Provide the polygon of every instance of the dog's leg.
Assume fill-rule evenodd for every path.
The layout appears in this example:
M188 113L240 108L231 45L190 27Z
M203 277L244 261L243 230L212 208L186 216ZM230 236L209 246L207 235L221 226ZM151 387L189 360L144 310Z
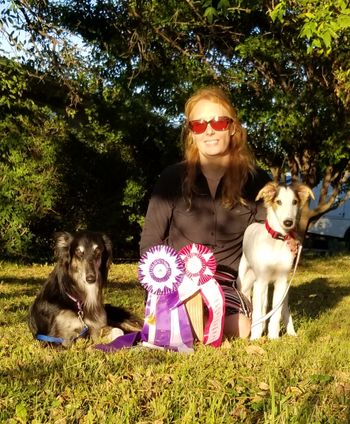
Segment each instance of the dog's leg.
M285 298L282 304L281 302L285 294L288 287L287 280L287 276L283 275L277 279L274 285L273 298L272 308L275 309L279 304L279 306L275 311L271 317L269 322L268 331L268 338L273 339L279 338L281 317L282 317L282 311L284 303L286 300Z
M288 302L288 294L284 300L282 308L282 318L284 322L286 329L288 335L295 336L297 335L295 331L291 314Z
M265 327L265 323L263 322L254 325L254 322L257 322L260 318L266 314L267 303L268 297L268 281L263 280L265 279L258 278L254 284L252 301L253 305L252 319L251 340L257 339L261 337Z
M50 336L63 338L64 340L62 344L65 347L69 347L72 343L75 338L79 336L79 335L83 329L83 325L81 321L75 313L69 310L63 310L56 316L52 330L48 335Z
M256 280L255 275L253 271L249 266L248 262L244 253L243 253L240 261L238 273L237 285L237 289L241 291L248 299L251 299L251 292L255 278Z
M89 327L89 335L91 339L95 342L96 341L101 337L102 333L102 328L104 327L100 327L95 325Z
M89 328L89 334L90 338L94 341L96 341L102 336L102 332L105 327L107 327L107 316L105 311L103 307L93 318L93 319L89 317L88 316L84 319L86 324Z

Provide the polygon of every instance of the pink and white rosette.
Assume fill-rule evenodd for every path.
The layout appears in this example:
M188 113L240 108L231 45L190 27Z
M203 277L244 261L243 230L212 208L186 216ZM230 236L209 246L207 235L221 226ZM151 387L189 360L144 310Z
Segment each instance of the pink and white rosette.
M138 274L140 283L148 292L148 294L145 311L145 321L141 336L143 342L148 346L162 347L173 350L182 351L187 351L192 350L193 344L193 337L191 327L185 306L179 300L178 289L183 280L184 274L184 264L176 250L168 246L162 245L158 245L149 249L141 258L139 263Z
M225 311L225 301L224 294L220 286L214 278L216 267L216 261L213 252L208 248L200 244L192 244L186 246L180 250L179 254L185 266L185 274L182 285L179 288L180 299L183 301L199 290L204 301L208 309L209 314L204 331L204 344L209 344L216 347L220 346L222 341Z

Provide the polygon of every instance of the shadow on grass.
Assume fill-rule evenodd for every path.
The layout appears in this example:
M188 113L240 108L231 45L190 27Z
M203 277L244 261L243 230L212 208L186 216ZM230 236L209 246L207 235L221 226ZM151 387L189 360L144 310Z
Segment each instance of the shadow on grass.
M39 288L43 285L47 278L21 277L2 277L1 280L2 284L15 285L28 285ZM138 281L132 282L128 281L128 282L112 280L113 281L108 281L107 286L108 290L115 291L120 291L118 290L126 291L131 290L142 287Z
M333 281L331 285L328 278L317 278L316 279L298 286L294 286L290 287L289 302L295 314L301 317L315 318L321 314L333 308L341 301L343 297L350 295L350 286L340 285L336 286ZM3 277L1 280L3 284L22 286L19 293L15 290L11 293L1 293L1 299L13 299L22 295L35 295L39 290L46 280L46 278L22 277ZM131 282L115 281L108 282L106 288L109 293L130 291L137 290L144 291L138 281Z
M12 285L16 287L11 288L11 292L3 293L0 294L0 301L7 300L13 300L17 299L22 296L35 296L38 292L45 281L45 278L27 278L9 277L5 277L1 279L2 284Z
M317 317L321 314L333 308L346 296L350 295L350 287L342 286L335 286L334 283L330 284L328 278L317 278L309 282L299 286L290 288L289 302L293 310L300 317L307 317L312 319Z
M15 284L19 285L23 284L36 285L41 286L46 280L46 278L20 277L2 277L1 280L2 284L10 284L8 285Z
M49 364L48 362L44 368L42 365L42 361L38 360L32 360L24 365L23 363L19 372L17 365L0 370L0 376L5 382L7 379L10 386L10 382L17 377L17 381L27 384L31 383L38 384L38 381L42 381L53 373L63 368L66 364L66 358L59 354L64 354L65 350L60 345L56 348L46 347L42 346L43 349L52 349L57 351L57 356ZM33 338L33 343L40 343Z
M107 288L109 292L120 291L125 291L137 289L141 289L142 288L139 282L128 282L118 281L114 281L112 282L107 284Z

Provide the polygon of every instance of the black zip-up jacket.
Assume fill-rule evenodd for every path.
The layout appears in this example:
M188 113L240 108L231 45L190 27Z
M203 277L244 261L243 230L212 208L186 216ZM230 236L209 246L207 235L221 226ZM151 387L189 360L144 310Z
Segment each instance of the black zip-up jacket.
M166 168L161 174L155 186L150 200L140 241L140 249L141 255L151 247L158 244L166 244L178 250L191 243L203 244L213 251L218 265L218 269L225 270L237 275L239 262L242 252L242 242L245 229L252 222L264 220L266 213L261 203L255 204L255 198L260 189L270 180L267 174L260 170L250 177L244 188L243 195L246 201L246 205L238 204L231 208L224 208L221 201L222 179L219 183L214 200L211 196L206 178L198 167L195 183L196 190L192 197L190 210L188 210L188 204L183 195L182 191L186 168L185 161Z

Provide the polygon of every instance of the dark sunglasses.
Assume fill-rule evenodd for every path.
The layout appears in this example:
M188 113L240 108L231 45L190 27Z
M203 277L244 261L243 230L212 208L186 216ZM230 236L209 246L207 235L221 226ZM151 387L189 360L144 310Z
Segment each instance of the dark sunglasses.
M208 124L210 124L211 128L216 131L223 131L227 130L230 123L233 122L233 119L229 117L225 116L220 116L212 119L208 121L204 120L193 120L188 122L189 129L194 133L197 134L201 134L205 132L207 128Z

